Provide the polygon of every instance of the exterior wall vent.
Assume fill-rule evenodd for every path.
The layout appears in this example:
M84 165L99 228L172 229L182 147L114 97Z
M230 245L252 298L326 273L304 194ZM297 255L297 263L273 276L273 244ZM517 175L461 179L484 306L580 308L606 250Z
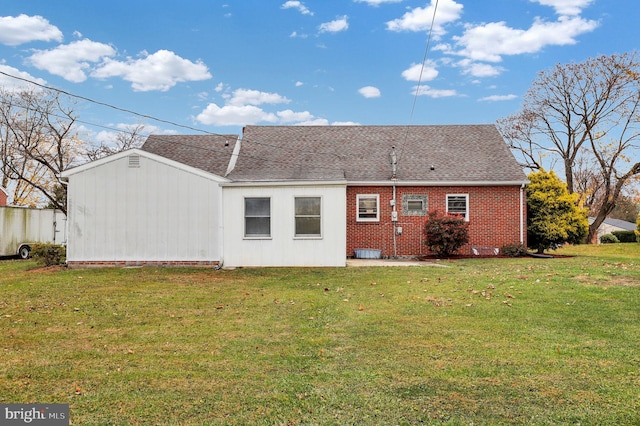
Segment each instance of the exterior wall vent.
M140 160L140 156L138 155L129 155L128 158L128 167L131 168L139 168L141 163Z

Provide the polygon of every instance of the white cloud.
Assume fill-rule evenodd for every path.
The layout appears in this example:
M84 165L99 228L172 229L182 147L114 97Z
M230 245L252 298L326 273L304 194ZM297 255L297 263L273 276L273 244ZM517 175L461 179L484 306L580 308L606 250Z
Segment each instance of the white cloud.
M403 1L401 0L354 0L354 2L358 3L367 3L368 5L375 6L379 6L380 4L387 3L397 3Z
M276 113L281 123L296 123L305 122L314 118L314 117L311 113L307 111L299 112L295 112L289 109L288 110L280 111Z
M596 21L588 20L578 17L571 17L561 16L557 22L547 22L537 18L530 29L524 30L516 29L508 27L505 22L497 22L468 28L462 36L454 37L458 45L463 48L455 53L477 61L500 62L502 55L512 55L537 52L549 45L568 45L577 43L575 37L581 34L592 31L599 25Z
M425 8L418 7L406 13L400 18L387 22L387 29L391 31L412 31L416 32L429 30L433 20L433 35L437 38L445 33L444 26L449 23L458 20L462 14L463 5L457 3L453 0L440 0L436 10L436 6L437 0L431 0L431 4Z
M295 83L295 87L300 87L304 85L304 83L300 81L298 81Z
M367 86L360 88L358 91L363 97L368 98L377 98L381 96L381 93L379 89L375 87L371 86Z
M347 126L360 125L360 123L351 121L347 121L343 122L336 121L331 123L332 126Z
M348 18L346 15L332 21L321 24L319 27L320 32L329 32L334 33L347 30L349 26L348 22Z
M283 8L281 9L287 9L292 8L298 10L301 14L306 15L313 15L313 11L312 13L302 2L294 0L289 0L284 3L281 7Z
M196 120L205 125L228 126L255 124L262 122L273 123L300 124L313 122L317 120L309 111L298 112L288 109L275 112L269 112L259 105L273 105L290 103L289 99L278 94L247 89L237 89L230 94L222 95L226 103L222 106L211 102L201 113L196 116Z
M458 62L458 66L461 66L463 69L462 73L466 75L471 75L471 76L480 78L487 77L494 77L500 75L504 70L504 68L484 63L474 62L468 59L463 60Z
M295 38L306 39L310 36L308 34L304 33L298 33L297 31L293 31L289 36L291 38Z
M91 63L96 63L108 57L115 55L116 51L113 47L107 44L92 41L88 39L76 41L48 50L37 50L27 59L30 63L39 69L48 71L49 73L60 76L69 81L77 83L87 80L87 73L91 68Z
M431 61L427 61L424 65L424 69L422 64L412 64L411 67L401 73L404 79L408 81L429 81L433 80L437 77L439 73L437 69L435 64Z
M290 103L290 100L276 93L261 92L257 90L242 89L238 89L233 92L232 96L226 104L236 106L269 104Z
M512 100L517 98L519 96L512 94L508 94L510 95L493 95L485 97L478 99L480 101L507 101Z
M143 59L135 59L129 58L124 62L108 59L97 69L91 75L98 78L121 77L125 80L131 82L134 91L150 91L155 90L166 91L180 82L206 80L212 78L206 65L200 61L194 62L182 58L171 51L161 50L149 55L145 51Z
M49 21L41 16L29 16L21 13L19 16L15 17L10 16L0 17L0 43L7 45L14 46L34 41L62 41L63 35L61 31L55 26L50 24Z
M261 122L269 122L274 123L278 121L276 114L266 112L260 108L252 105L239 106L233 105L227 105L220 107L214 103L210 103L196 118L201 123L206 125L225 126L239 126L255 124Z
M13 67L4 64L0 64L0 71L15 77L19 77L20 79L13 78L0 73L0 88L10 91L31 90L40 90L40 88L29 83L23 80L29 80L42 85L46 85L46 81L42 79L31 76L29 73L21 71Z
M419 96L427 96L432 98L436 98L457 96L457 92L455 90L445 89L434 89L429 86L425 86L415 87L413 93Z
M549 6L554 8L557 14L562 15L579 15L583 9L589 6L594 0L529 0L538 3L545 6Z

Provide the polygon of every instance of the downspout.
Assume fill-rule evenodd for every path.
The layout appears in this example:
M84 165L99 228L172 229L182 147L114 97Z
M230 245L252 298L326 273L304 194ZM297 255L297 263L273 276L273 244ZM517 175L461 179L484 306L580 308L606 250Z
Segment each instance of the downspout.
M393 235L393 257L397 259L397 222L398 218L396 196L397 167L397 157L395 149L395 146L393 146L390 155L392 169L392 175L391 179L393 183L392 188L393 192L391 201L392 209L391 219L393 227L392 229Z
M520 243L524 245L524 192L525 184L522 184L520 188Z

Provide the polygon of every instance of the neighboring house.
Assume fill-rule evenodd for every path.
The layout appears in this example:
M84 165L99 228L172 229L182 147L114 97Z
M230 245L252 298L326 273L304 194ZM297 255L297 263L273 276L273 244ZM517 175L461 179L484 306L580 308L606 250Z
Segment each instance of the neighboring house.
M4 187L0 186L0 206L7 206L8 192Z
M240 139L233 136L150 136L141 150L127 151L62 173L69 186L69 237L68 260L71 265L96 264L179 264L223 262L225 266L343 266L356 249L373 249L385 257L426 255L423 232L427 211L458 213L469 223L470 243L462 249L464 253L489 252L506 244L524 242L526 231L525 175L494 125L451 125L447 126L246 126Z
M633 231L637 229L636 224L629 222L617 219L606 218L601 225L597 228L597 242L600 243L600 238L606 234L610 234L615 231ZM593 223L594 219L593 217L589 217L589 224Z

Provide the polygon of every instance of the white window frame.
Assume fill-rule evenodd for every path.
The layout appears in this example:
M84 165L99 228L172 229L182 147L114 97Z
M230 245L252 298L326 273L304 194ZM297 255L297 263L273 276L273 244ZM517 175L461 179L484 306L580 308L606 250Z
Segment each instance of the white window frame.
M467 223L469 220L469 194L446 194L446 209L447 213L455 214L459 214L462 212L450 212L449 209L449 203L450 197L463 197L465 200L465 206L464 219Z
M268 196L245 196L243 199L243 215L244 237L246 239L271 239L272 227L271 219L272 217L272 197ZM268 216L248 216L251 217L269 217L269 234L247 234L247 223L246 200L248 199L269 199L269 212Z
M323 198L317 195L311 196L296 195L294 198L294 239L318 239L322 238L323 224ZM320 200L320 211L318 215L297 215L295 210L296 206L296 200L300 198L316 198ZM317 234L299 234L298 235L296 225L297 227L296 220L299 217L318 217L319 219L320 232Z
M379 194L356 194L356 222L380 222L380 198ZM376 217L374 218L364 217L364 218L360 216L360 199L375 198L376 204Z

